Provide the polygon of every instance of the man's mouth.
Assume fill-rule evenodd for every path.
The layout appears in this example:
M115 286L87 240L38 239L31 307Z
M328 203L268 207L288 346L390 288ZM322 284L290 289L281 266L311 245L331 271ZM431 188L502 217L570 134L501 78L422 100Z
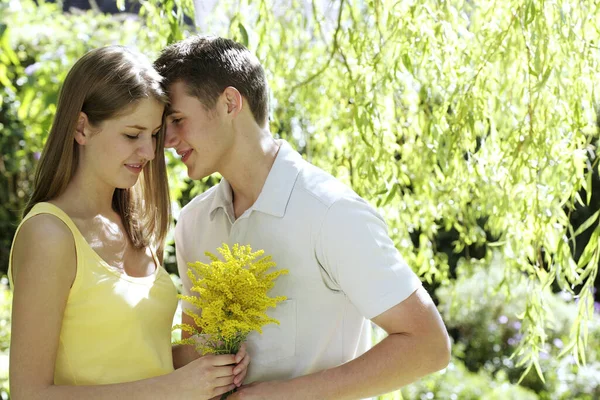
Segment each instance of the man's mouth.
M178 152L178 153L181 157L182 162L184 162L184 164L189 157L193 151L193 149L190 149L182 152Z

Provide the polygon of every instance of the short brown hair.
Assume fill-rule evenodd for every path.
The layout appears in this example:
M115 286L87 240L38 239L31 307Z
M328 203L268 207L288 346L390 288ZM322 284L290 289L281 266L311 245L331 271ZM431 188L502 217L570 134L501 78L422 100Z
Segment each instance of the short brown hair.
M268 110L268 89L263 68L257 58L244 46L232 40L220 37L195 35L166 47L153 65L164 78L163 84L166 88L180 80L186 84L188 94L197 98L209 110L214 108L217 99L229 85L235 87L248 102L251 111L257 123L261 126L265 126L267 122Z

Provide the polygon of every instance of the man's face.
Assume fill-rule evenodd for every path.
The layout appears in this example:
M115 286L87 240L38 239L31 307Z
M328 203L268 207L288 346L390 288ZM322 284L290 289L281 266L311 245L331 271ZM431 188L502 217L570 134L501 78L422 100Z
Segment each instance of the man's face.
M167 126L166 130L165 147L175 149L188 169L188 176L192 179L199 180L218 171L226 158L232 144L233 133L227 126L224 114L220 108L222 104L219 98L213 110L209 110L194 96L190 96L186 91L186 84L180 80L170 85L169 94L171 103L166 121Z

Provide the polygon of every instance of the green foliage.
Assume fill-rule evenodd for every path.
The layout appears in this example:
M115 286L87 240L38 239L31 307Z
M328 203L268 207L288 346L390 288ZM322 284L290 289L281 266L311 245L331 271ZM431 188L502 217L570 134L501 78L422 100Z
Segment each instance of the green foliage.
M0 398L4 400L9 399L8 374L8 368L9 364L8 359L8 353L10 342L11 313L12 293L8 287L8 282L6 278L2 278L0 281Z
M476 373L470 372L461 362L453 361L445 371L425 378L420 381L401 390L402 395L404 399L444 399L467 400L503 400L507 399L518 400L537 400L538 396L534 392L510 383L505 376L499 374L494 378L484 371Z
M584 330L593 308L593 286L598 270L598 224L579 259L572 257L577 237L569 219L578 202L590 201L597 135L594 86L599 82L600 5L593 1L404 1L340 1L326 9L313 1L312 10L305 10L300 1L281 11L266 0L220 2L219 12L231 9L235 24L218 32L239 38L239 24L244 25L250 46L265 64L273 94L272 131L294 142L312 162L335 174L378 207L388 221L393 238L406 259L427 282L447 284L452 276L447 253L437 247L437 237L450 229L458 233L453 249L458 253L471 246L480 246L488 262L495 247L512 271L525 274L530 281L521 315L524 337L517 351L523 366L539 370L539 355L545 346L549 307L540 294L544 287L554 285L581 298L566 349L579 362L584 360L587 336ZM509 288L513 283L508 279L501 283Z
M500 284L510 270L496 253L491 267L482 262L469 265L462 263L458 269L458 278L448 286L438 289L436 294L440 300L440 311L454 339L452 350L453 358L448 368L405 387L399 392L381 396L379 400L412 399L496 399L590 400L600 397L600 308L588 325L590 337L587 366L578 367L573 356L559 358L558 354L563 350L569 335L569 329L577 315L577 307L568 293L554 294L547 290L543 291L552 312L547 341L539 362L545 378L543 382L532 369L520 382L525 367L517 367L513 354L522 338L522 325L516 314L523 309L529 284L528 279L516 278L508 291ZM375 343L385 337L381 330L375 329Z
M10 343L11 312L12 294L8 287L8 280L4 277L0 282L0 354L8 351Z
M456 340L453 347L453 355L471 371L492 376L498 382L508 382L515 384L522 379L521 385L530 389L542 400L590 399L600 396L600 315L596 312L586 325L589 332L587 357L588 365L578 368L572 355L560 358L559 354L564 350L570 334L570 328L577 317L578 306L567 291L556 294L547 289L538 290L548 308L545 342L540 352L539 367L544 376L543 380L532 369L523 376L526 366L519 366L519 359L514 356L523 340L523 335L526 331L517 314L526 307L527 294L533 284L525 275L506 277L514 273L496 254L490 266L480 263L459 266L457 279L448 286L438 289L436 294L441 299L440 310L447 327ZM512 282L509 291L502 283L506 278Z
M493 373L501 391L525 371L523 384L536 388L557 388L578 370L577 378L564 384L582 393L591 386L578 380L582 373L597 370L597 355L585 351L598 345L598 333L589 324L594 315L593 285L598 273L600 225L592 209L588 222L578 229L570 223L577 207L597 201L592 185L596 164L595 86L600 82L600 3L590 0L499 1L367 1L344 0L332 3L291 1L286 9L266 0L222 0L201 30L226 35L247 44L264 64L272 90L271 132L294 143L307 159L345 181L382 211L399 250L428 284L445 286L439 293L440 306L456 332L458 356L471 372L459 366L445 373L458 383L473 380L473 387L497 387L488 382ZM193 15L191 0L142 1L141 16L108 16L91 12L63 14L55 4L0 0L0 249L0 268L6 269L9 248L20 210L31 187L32 172L53 115L58 87L71 64L89 48L114 43L134 45L153 58L164 45L191 33L182 23L184 15ZM185 168L167 152L174 211L219 179L215 176L194 184L185 178ZM488 297L471 297L473 305L486 304L453 322L462 309L452 292L460 291L473 274L494 279L496 294ZM564 316L549 287L568 293L579 302ZM511 321L486 334L483 321L496 321L502 314ZM166 267L175 273L173 241L167 246ZM561 363L548 365L545 354L558 363L554 339L563 341ZM453 235L452 252L440 245L440 240ZM518 341L509 345L507 340L517 334L510 325L519 322ZM498 254L505 268L499 273L491 254ZM491 353L484 337L501 348ZM501 312L496 306L498 298L506 303ZM535 371L544 372L545 382L536 377ZM449 285L457 272L459 285ZM445 394L441 381L432 384ZM502 369L513 371L498 378ZM589 366L576 369L584 359ZM462 261L455 272L455 258Z

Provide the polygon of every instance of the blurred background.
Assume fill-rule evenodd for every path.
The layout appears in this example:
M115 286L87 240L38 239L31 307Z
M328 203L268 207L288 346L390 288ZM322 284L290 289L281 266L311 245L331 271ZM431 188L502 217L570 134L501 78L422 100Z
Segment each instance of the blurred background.
M10 246L31 186L33 173L54 115L58 90L72 63L90 49L109 44L122 44L137 48L153 59L165 45L197 32L226 36L241 42L255 52L265 67L271 90L270 128L274 135L288 140L305 158L341 179L378 209L385 218L398 249L421 278L437 304L453 339L453 358L448 368L380 399L600 399L600 315L598 266L600 255L600 187L597 152L600 118L600 2L592 0L479 1L469 0L130 0L78 0L66 1L0 0L0 278L6 274ZM188 180L184 166L167 151L174 217L191 198L219 181L216 175L197 183ZM11 291L4 276L0 285L0 397L8 400L8 360L11 312ZM165 266L177 282L173 237L169 238ZM374 328L374 341L382 339L382 332Z

